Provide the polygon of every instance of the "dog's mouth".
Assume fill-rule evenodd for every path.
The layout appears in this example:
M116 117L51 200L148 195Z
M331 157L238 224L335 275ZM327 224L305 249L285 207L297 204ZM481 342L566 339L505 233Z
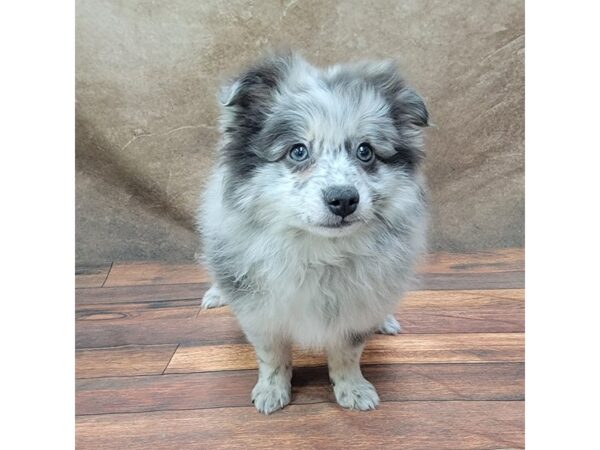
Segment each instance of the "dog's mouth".
M357 221L359 220L347 221L343 219L339 222L335 223L331 223L321 224L317 226L332 229L344 228L355 224L359 222Z
M353 230L362 222L359 220L353 220L349 221L345 220L342 220L334 223L328 222L309 225L309 230L315 234L327 237L337 237L344 236L348 234L353 233Z

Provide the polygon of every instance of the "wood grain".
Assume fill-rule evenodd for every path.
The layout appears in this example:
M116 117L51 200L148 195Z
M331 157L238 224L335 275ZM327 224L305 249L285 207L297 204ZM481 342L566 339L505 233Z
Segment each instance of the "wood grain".
M101 264L76 267L75 280L75 287L80 288L101 287L106 279L111 267L111 263Z
M483 251L455 253L447 252L438 252L424 256L424 260L419 266L418 271L424 273L484 273L505 272L524 271L525 258L524 249L520 248L505 248L503 249L495 249Z
M153 346L131 346L114 348L92 349L76 350L76 378L141 375L162 374L177 346L173 345L155 345Z
M250 391L256 382L257 370L242 371L214 372L152 376L98 378L77 380L76 409L78 415L212 408L250 406ZM382 401L517 400L524 400L524 363L498 363L460 364L410 364L365 366L363 370L365 377L375 385ZM335 402L326 367L294 368L292 404L303 404L323 402Z
M399 311L402 309L409 310L422 310L427 311L441 309L458 309L462 308L469 309L492 306L514 304L512 305L524 306L524 289L498 289L496 290L424 290L408 292L402 300Z
M175 284L188 283L204 283L209 281L209 276L205 269L196 264L190 263L132 262L125 263L121 262L115 262L106 281L105 286L108 287L140 285Z
M146 345L166 343L200 344L206 342L237 343L246 342L237 322L228 307L200 311L200 299L193 300L150 302L123 304L105 304L80 306L77 310L78 317L76 342L77 348L107 347L134 344ZM482 291L417 291L409 293L399 307L396 315L403 327L403 334L416 334L484 332L524 332L524 290L486 290Z
M77 289L75 295L77 306L96 304L117 303L149 302L190 299L201 299L205 292L211 286L207 283L186 283L182 284L150 285L135 286L92 288L86 289Z
M142 322L147 320L170 319L179 319L192 318L196 317L201 310L201 299L187 299L185 300L176 300L133 303L115 303L101 304L81 305L76 308L76 321L92 321L97 322L102 321L104 324L123 321Z
M292 405L270 416L259 415L252 407L175 411L135 414L118 414L77 417L76 444L78 449L114 448L119 449L250 448L348 449L354 448L467 449L484 449L524 447L524 413L523 402L507 401L446 401L442 402L384 402L377 410L368 412L346 411L331 403Z
M361 361L362 365L378 364L459 362L463 363L498 362L522 362L524 337L522 333L475 333L467 334L374 336L366 345ZM225 344L221 345L180 345L164 373L180 373L251 369L256 369L255 355L251 344ZM311 352L295 349L294 354L294 367L303 367L325 365L325 359L322 353Z
M99 321L76 321L76 348L91 348L119 346L132 344L143 345L150 345L163 343L180 344L231 343L242 343L246 341L242 332L235 318L231 315L220 315L209 318L200 314L199 320L194 317L172 319L142 320L123 318L117 318L113 314L110 319Z
M509 289L521 289L525 287L525 275L524 271L515 271L513 272L466 273L424 273L420 274L416 289L437 290L498 289L508 288Z
M504 289L502 290L430 291L416 291L408 293L396 311L396 317L402 325L402 329L404 334L428 333L456 333L525 332L525 306L523 289Z

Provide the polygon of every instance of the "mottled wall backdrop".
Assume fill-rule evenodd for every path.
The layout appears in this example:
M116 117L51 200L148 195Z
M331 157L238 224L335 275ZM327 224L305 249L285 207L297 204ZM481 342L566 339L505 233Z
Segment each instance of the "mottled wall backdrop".
M432 203L431 247L435 249L462 250L524 245L524 9L522 1L351 0L347 1L263 0L176 0L172 1L114 0L78 0L76 23L76 164L77 262L85 264L109 260L143 259L190 260L200 248L194 232L194 216L198 195L216 153L216 90L221 81L268 48L283 46L299 49L311 62L321 65L363 58L397 58L407 78L423 94L435 126L427 130L427 172Z

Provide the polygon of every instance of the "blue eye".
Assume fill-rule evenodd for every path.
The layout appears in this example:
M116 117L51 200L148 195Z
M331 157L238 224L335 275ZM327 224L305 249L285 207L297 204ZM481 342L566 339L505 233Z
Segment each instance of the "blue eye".
M358 159L362 161L363 162L369 162L372 160L373 156L373 151L370 145L366 143L363 143L359 145L359 146L356 153Z
M295 144L291 149L289 153L290 158L295 161L299 162L308 159L309 155L308 149L307 149L305 145L301 144Z

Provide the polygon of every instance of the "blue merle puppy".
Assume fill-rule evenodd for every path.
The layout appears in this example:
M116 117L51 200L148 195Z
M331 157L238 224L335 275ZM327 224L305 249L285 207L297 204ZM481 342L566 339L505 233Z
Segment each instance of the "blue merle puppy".
M343 407L364 410L373 409L380 402L375 387L362 376L359 361L366 339L376 331L395 335L401 329L393 313L412 278L415 261L424 248L427 217L422 162L422 128L428 126L428 113L421 97L405 83L393 62L360 62L319 69L293 53L270 55L223 87L220 95L222 140L218 162L210 178L198 216L204 247L204 259L215 282L202 299L206 309L229 304L256 353L259 367L258 381L251 394L256 410L268 414L287 405L291 401L292 345L325 350L336 400Z

